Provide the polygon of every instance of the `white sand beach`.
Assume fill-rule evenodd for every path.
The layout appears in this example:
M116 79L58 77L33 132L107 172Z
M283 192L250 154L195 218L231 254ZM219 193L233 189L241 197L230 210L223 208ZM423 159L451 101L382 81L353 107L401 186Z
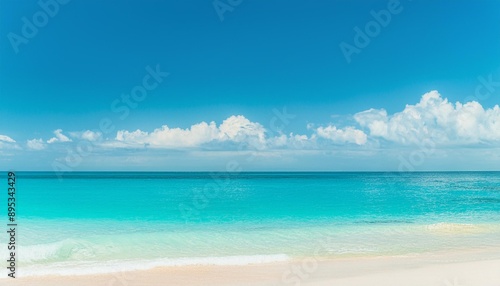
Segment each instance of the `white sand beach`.
M435 254L401 257L356 258L318 261L311 259L294 260L287 262L241 266L191 266L158 268L145 271L126 272L101 275L32 277L0 280L0 285L46 286L59 285L81 286L86 285L120 286L159 285L307 285L378 286L500 286L500 253L493 251L478 253L474 252Z

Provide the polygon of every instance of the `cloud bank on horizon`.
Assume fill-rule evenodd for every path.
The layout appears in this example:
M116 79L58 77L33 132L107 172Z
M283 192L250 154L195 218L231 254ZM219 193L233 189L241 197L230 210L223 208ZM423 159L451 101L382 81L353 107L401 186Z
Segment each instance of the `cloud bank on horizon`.
M248 150L264 151L285 149L300 150L308 150L349 147L351 149L364 149L387 145L391 147L419 145L426 141L430 141L437 146L445 148L449 146L500 146L500 107L497 105L485 110L480 103L473 101L465 103L458 102L452 103L440 95L438 91L430 91L422 96L419 102L413 105L408 104L402 111L390 114L384 109L371 109L359 112L352 116L356 124L348 126L338 126L332 123L316 127L309 125L310 134L273 134L260 123L251 121L243 115L235 115L231 116L218 125L214 122L200 122L185 129L164 125L150 132L138 129L133 131L119 129L114 137L105 138L101 132L89 130L68 132L66 136L61 129L53 131L54 137L48 139L34 138L22 144L7 135L0 135L0 149L9 149L43 151L47 152L52 145L73 144L83 140L91 142L95 146L107 149L123 149L132 148L186 150L217 150L221 151Z

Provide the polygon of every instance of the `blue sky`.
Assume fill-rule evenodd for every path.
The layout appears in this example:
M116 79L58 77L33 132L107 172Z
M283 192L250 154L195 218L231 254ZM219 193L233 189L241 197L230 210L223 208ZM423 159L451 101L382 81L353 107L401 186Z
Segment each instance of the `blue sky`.
M21 1L7 0L0 3L1 51L0 82L0 169L51 170L56 161L75 170L225 170L228 162L235 160L246 170L396 170L406 164L402 158L414 158L411 168L416 170L497 169L500 128L495 106L500 100L500 1L271 1L77 1ZM369 42L347 60L340 46L345 43L355 47L356 27L369 34ZM125 113L121 95L144 89L143 80L153 87ZM113 131L104 133L99 123L104 119L112 121ZM283 122L275 112L284 108L293 116ZM93 146L90 154L79 154L78 143ZM169 74L157 82L150 73L155 69ZM72 151L82 158L71 164L68 156ZM431 151L421 147L427 139L434 144ZM374 14L381 15L385 23L378 22ZM37 30L28 31L26 20ZM440 114L446 114L450 119L439 119ZM423 154L422 163L414 159Z

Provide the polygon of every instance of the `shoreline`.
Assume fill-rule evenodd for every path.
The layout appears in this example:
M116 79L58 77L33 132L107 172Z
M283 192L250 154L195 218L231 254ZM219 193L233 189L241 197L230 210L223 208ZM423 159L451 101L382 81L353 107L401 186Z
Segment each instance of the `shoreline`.
M157 267L152 269L92 275L66 276L37 276L0 279L0 285L31 285L35 286L62 285L101 285L105 286L164 285L280 285L343 285L418 286L424 285L429 286L463 286L467 285L496 286L500 285L500 272L497 267L500 263L500 251L496 248L495 251L488 250L424 254L408 256L389 256L330 259L316 258L293 259L286 262L278 262L243 265L204 265Z

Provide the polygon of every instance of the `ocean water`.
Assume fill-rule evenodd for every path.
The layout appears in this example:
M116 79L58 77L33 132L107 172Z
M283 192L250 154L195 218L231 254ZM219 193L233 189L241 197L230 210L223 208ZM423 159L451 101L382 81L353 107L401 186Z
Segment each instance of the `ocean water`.
M151 268L159 266L204 264L225 265L237 265L292 260L312 256L334 259L338 258L392 255L414 255L445 251L496 249L500 248L500 172L404 173L214 173L80 172L68 173L61 180L54 173L32 172L18 172L17 176L18 272L21 276L56 274L65 275L76 275ZM7 257L5 242L2 238L2 253Z

